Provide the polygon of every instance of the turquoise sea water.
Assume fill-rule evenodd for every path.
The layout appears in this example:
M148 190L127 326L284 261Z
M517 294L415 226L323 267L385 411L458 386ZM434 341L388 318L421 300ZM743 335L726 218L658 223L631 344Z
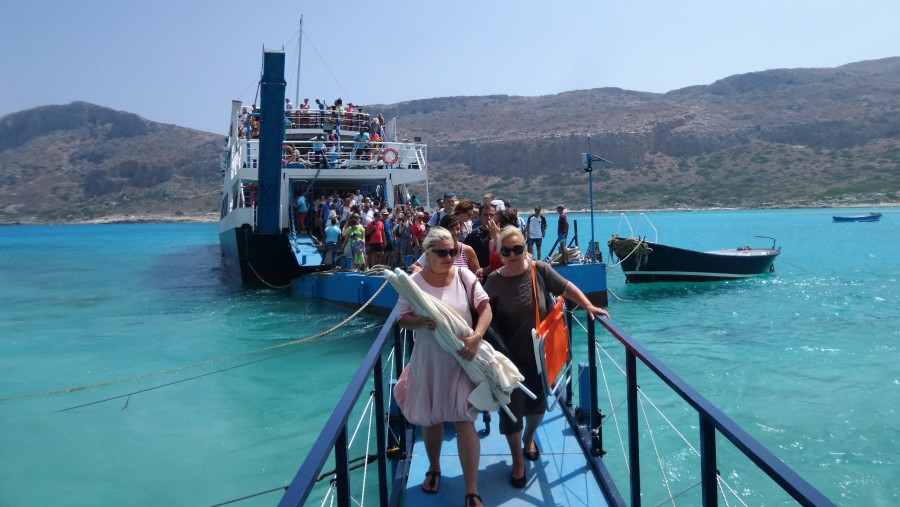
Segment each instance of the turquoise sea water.
M618 323L826 495L842 505L894 505L899 503L900 407L900 349L900 210L888 207L880 224L832 224L832 209L649 213L664 243L699 249L769 244L753 235L775 236L784 251L776 262L777 274L751 280L705 284L626 285L618 267L610 272L611 312ZM292 478L382 322L364 316L324 339L90 390L0 402L0 505L209 505L282 486ZM344 310L281 292L243 289L226 281L221 270L215 224L0 227L0 398L90 385L186 366L289 342L326 330L347 317ZM619 215L601 214L595 218L596 237L602 244L620 225ZM591 230L586 215L574 214L585 246ZM279 498L277 492L238 505L271 505ZM614 430L606 430L606 447L618 446Z

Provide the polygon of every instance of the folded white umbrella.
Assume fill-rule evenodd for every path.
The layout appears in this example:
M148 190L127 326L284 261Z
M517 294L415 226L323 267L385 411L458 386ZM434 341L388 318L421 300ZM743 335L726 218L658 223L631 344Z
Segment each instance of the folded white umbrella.
M533 399L537 397L521 383L525 379L509 358L497 351L488 343L482 340L475 357L469 362L456 353L465 346L458 336L468 336L474 331L459 314L445 303L422 290L404 270L397 268L393 272L385 271L385 276L401 296L408 301L418 314L432 319L436 325L434 333L439 344L442 348L456 358L476 387L467 400L479 411L494 411L502 408L514 422L516 419L507 407L512 391L518 387Z

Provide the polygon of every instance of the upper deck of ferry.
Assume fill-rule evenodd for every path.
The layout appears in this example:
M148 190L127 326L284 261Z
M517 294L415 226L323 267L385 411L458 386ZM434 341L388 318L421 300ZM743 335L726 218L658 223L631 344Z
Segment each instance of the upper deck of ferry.
M300 109L286 110L284 116L284 133L282 164L287 169L410 169L427 173L427 145L418 137L411 139L398 139L396 131L396 119L385 120L379 115L374 116L358 111L348 112L336 107L328 109ZM223 171L231 170L230 178L235 178L239 169L254 169L258 168L259 152L260 115L256 106L245 106L235 100L232 109L233 120L226 154L231 160L230 167L226 167L227 162L223 160ZM245 171L241 174L244 179L253 179L252 175ZM427 176L423 174L420 178L423 182Z

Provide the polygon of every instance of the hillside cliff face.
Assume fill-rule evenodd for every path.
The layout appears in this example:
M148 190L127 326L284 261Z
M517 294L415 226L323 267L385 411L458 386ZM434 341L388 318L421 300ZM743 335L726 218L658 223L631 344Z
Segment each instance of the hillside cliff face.
M603 208L812 206L898 200L900 164L900 57L847 65L833 69L782 69L727 77L708 86L694 86L662 94L643 93L614 89L583 90L542 97L449 97L373 107L400 118L404 136L420 135L428 144L432 167L455 168L453 177L438 175L432 189L439 193L452 186L470 195L486 187L497 194L522 197L521 208L562 201L573 207L586 207L585 176L579 173L579 154L587 150L587 136L591 135L592 151L615 163L612 167L604 166L594 173L603 187Z
M590 134L593 152L613 162L612 166L595 164L594 179L601 209L688 207L781 207L900 202L900 58L891 58L826 69L780 69L728 77L707 86L694 86L659 95L611 88L574 91L541 97L490 96L437 98L365 107L398 119L402 138L420 137L428 144L433 196L451 190L476 199L486 191L502 196L521 209L561 202L574 209L588 206L587 177L581 169L580 153L585 152ZM214 217L220 193L219 153L224 140L221 136L148 121L133 114L81 102L61 106L47 106L0 117L0 223L79 221L131 215Z
M224 139L219 136L180 127L151 122L136 115L81 102L63 106L45 106L8 115L0 119L0 216L0 223L53 223L95 220L111 217L167 217L211 215L217 210L220 191L219 153Z

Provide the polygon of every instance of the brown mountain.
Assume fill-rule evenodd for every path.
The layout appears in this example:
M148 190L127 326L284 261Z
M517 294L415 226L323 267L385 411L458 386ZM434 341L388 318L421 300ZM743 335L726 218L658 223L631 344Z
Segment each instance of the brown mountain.
M65 106L45 106L14 113L0 119L0 223L57 223L105 220L165 219L216 217L221 190L219 155L224 137L176 126L151 122L134 114L117 111L83 102L76 102Z
M676 207L795 207L900 202L900 57L851 64L831 69L782 69L732 76L707 86L694 86L659 95L611 88L575 91L540 97L495 96L438 98L366 107L400 119L401 137L421 136L429 145L433 196L451 190L476 198L489 190L521 208L562 202L571 208L587 207L587 175L581 170L580 153L586 151L590 134L594 153L612 161L614 165L595 164L594 183L601 209L646 209ZM137 218L215 218L220 192L219 156L222 136L149 121L128 113L79 102L63 106L45 106L0 117L0 223L31 222L39 223Z
M508 197L520 208L560 201L578 209L588 206L587 177L580 169L580 153L587 151L587 135L591 135L593 152L613 162L614 166L595 165L595 191L603 209L686 207L781 207L900 202L900 58L890 58L827 69L783 69L733 76L706 86L689 87L664 94L643 93L611 88L575 91L543 97L488 96L440 98L373 107L389 116L400 116L405 136L420 135L429 142L429 159L436 170L431 188L436 194L452 188L467 195L480 195L485 190Z

